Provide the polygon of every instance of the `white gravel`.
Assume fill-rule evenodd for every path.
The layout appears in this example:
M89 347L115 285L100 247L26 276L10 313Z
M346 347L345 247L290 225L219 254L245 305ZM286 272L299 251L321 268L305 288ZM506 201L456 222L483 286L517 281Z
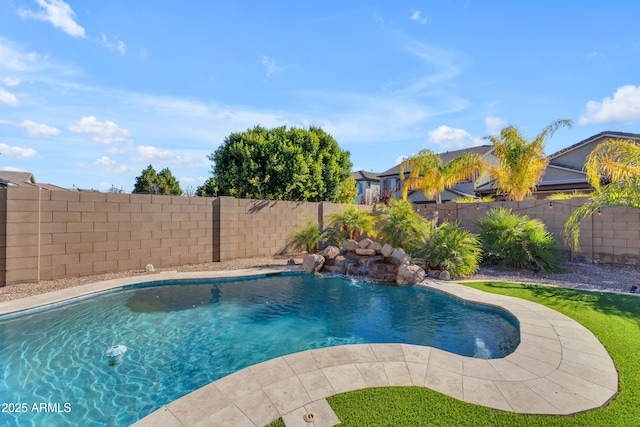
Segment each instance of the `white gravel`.
M562 287L630 293L633 286L637 286L637 291L640 295L640 267L636 266L576 263L566 262L563 266L564 272L555 274L535 273L525 270L506 270L495 268L481 267L477 273L466 279L473 280L495 280L549 285ZM94 282L139 275L147 273L143 270L101 274L90 276L65 278L34 283L11 284L0 288L0 302L16 299ZM264 266L286 266L290 256L277 257L255 258L184 266L155 270L159 271L174 270L181 271L209 271L234 270ZM297 264L301 264L302 258L294 257Z

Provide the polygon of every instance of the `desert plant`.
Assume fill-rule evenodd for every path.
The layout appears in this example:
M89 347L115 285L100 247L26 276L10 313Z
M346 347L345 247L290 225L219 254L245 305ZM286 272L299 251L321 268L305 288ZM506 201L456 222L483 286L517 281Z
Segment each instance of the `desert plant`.
M323 239L324 235L323 231L318 223L309 218L303 225L297 225L290 235L290 241L294 249L298 251L306 250L307 252L312 253L316 251L321 240Z
M446 270L450 273L452 277L467 276L476 271L482 255L482 251L479 236L459 227L459 221L451 223L445 222L431 232L421 248L415 252L416 256L426 259L430 269Z
M467 153L452 160L445 164L441 160L440 155L425 148L413 156L402 161L400 165L400 177L404 182L402 188L402 198L406 201L409 190L422 190L425 196L429 199L435 198L438 204L442 203L441 194L446 188L450 188L461 182L471 179L483 172L486 164L478 153ZM405 170L409 171L409 176L405 178Z
M335 227L341 231L344 238L347 239L354 239L357 234L366 234L371 237L375 236L376 232L376 218L371 215L366 211L354 206L350 206L341 213L328 215L327 218L329 221L329 227Z
M523 136L517 127L512 126L502 129L499 136L490 136L484 137L493 143L494 147L493 153L499 159L499 164L490 166L490 173L499 194L505 194L508 200L520 201L530 196L545 172L549 159L544 153L544 144L546 139L551 136L561 126L571 126L571 120L559 120L550 124L537 135L532 141Z
M379 234L381 241L395 247L402 247L406 252L410 254L419 247L426 237L431 227L430 223L418 213L414 211L410 202L403 200L392 200L388 208L384 210L380 220L381 225L379 229Z
M559 272L563 254L560 246L552 234L546 230L545 225L539 219L531 219L525 215L512 214L511 209L500 208L489 210L483 218L474 223L481 229L480 238L483 250L483 263L497 265L502 267L525 268L536 271L553 272Z
M636 208L640 208L640 145L631 140L612 140L600 144L590 153L585 164L585 168L588 182L596 189L590 195L590 200L573 212L567 220L564 226L563 233L569 245L574 249L579 250L579 241L580 225L583 219L590 216L602 207L609 206L624 206Z

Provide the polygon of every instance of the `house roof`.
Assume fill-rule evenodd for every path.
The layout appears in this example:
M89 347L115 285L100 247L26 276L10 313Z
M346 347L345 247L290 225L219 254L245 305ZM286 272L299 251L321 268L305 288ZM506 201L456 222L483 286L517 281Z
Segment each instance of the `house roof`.
M32 173L27 172L9 171L0 171L0 185L7 186L37 186L35 179Z
M460 156L464 155L468 153L476 153L482 156L486 155L493 150L493 145L484 145L452 151L448 151L444 153L439 153L439 155L443 163L443 164L447 164L454 159ZM400 164L399 164L378 175L380 178L384 177L398 175L400 174ZM405 171L406 172L410 172L410 169Z
M74 191L76 190L65 188L52 184L36 182L34 175L30 172L10 171L6 171L0 170L0 187L18 186L19 187L39 187L46 190L53 191L51 190Z
M360 170L352 173L352 175L356 181L357 182L362 181L366 181L379 182L380 180L377 173L365 171L364 170Z
M596 140L601 139L607 137L614 139L631 139L640 142L640 134L622 132L610 131L604 131L567 147L553 153L548 156L551 161L560 156L568 152L576 149L580 147L588 144Z

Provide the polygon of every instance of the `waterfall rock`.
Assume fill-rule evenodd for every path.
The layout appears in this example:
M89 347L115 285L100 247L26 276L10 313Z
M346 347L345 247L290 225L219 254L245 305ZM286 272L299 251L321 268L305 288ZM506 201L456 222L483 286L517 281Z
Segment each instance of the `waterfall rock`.
M364 248L356 248L355 252L357 255L366 256L374 256L376 255L376 251L374 249Z
M425 271L420 267L416 265L402 265L398 268L398 272L396 278L396 282L398 286L410 286L423 281L426 275Z
M325 259L322 255L318 254L309 254L303 263L303 268L305 272L313 274L319 272L325 263Z
M358 246L363 249L364 249L368 248L371 243L373 243L373 242L371 239L367 238L364 239L362 239L359 243L358 241Z
M394 252L394 248L390 245L388 244L384 244L381 249L380 252L383 256L388 257Z
M359 247L358 243L354 240L350 239L348 239L344 241L342 246L348 251L355 251L355 249Z

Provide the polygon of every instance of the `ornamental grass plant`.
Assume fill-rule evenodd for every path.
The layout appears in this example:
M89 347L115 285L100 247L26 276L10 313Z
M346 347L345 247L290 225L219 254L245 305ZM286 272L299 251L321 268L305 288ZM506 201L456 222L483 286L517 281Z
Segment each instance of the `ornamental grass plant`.
M560 264L564 257L561 247L553 235L546 228L542 220L532 219L525 215L514 214L511 209L500 208L489 210L483 218L474 223L481 229L480 238L483 250L483 264L512 268L524 268L536 271L551 272L561 272Z

